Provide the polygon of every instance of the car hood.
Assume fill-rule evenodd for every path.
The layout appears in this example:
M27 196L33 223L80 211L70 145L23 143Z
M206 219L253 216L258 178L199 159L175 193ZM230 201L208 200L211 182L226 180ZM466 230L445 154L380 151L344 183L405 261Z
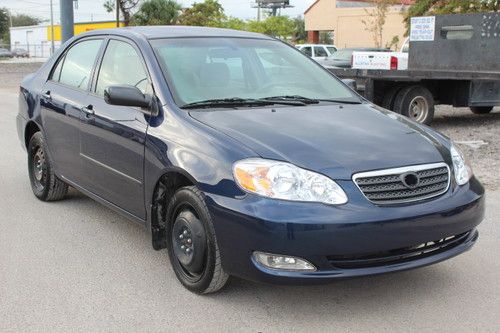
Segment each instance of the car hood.
M329 105L294 107L260 108L211 111L190 111L191 116L201 122L224 133L245 145L264 158L287 161L301 167L323 173L335 179L351 179L353 173L364 171L444 161L448 150L442 142L444 140L423 127L396 114L365 103L354 105Z

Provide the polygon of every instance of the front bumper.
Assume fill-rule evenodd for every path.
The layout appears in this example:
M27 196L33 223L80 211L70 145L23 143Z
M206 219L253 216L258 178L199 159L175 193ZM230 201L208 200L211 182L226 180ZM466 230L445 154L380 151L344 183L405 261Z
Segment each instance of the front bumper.
M377 206L369 202L350 181L339 182L349 196L349 203L339 206L330 206L322 204L279 201L248 195L243 198L236 198L207 194L206 201L212 215L224 269L231 275L251 280L264 282L291 283L321 282L337 278L377 274L414 268L432 264L455 256L471 248L477 240L478 234L475 228L482 221L484 214L484 187L473 177L468 184L459 187L454 185L442 196L411 205L387 206ZM330 257L357 257L364 254L375 254L410 247L456 235L465 235L456 245L431 254L395 263L381 264L359 268L335 267ZM315 265L318 271L306 272L277 271L261 266L252 259L253 250L303 258Z

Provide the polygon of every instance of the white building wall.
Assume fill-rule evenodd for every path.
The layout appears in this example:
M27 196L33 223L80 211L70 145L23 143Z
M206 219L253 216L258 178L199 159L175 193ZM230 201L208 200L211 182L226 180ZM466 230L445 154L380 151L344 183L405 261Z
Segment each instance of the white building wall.
M10 33L11 49L18 48L25 49L29 51L30 57L37 57L46 58L51 55L51 42L47 38L47 26L28 26L26 27L14 27L10 28ZM57 49L60 45L60 41L55 41L55 48Z

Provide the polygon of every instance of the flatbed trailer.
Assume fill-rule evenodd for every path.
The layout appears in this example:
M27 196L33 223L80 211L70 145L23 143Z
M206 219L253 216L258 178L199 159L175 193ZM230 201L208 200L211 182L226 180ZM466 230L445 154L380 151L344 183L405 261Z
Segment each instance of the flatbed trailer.
M379 70L327 68L341 79L352 79L356 81L358 90L364 97L378 105L402 114L422 123L431 123L434 113L434 105L445 104L461 107L470 107L474 113L482 114L490 112L494 106L500 105L500 13L487 13L483 14L444 15L432 17L434 35L432 40L412 40L410 35L409 61L408 70Z

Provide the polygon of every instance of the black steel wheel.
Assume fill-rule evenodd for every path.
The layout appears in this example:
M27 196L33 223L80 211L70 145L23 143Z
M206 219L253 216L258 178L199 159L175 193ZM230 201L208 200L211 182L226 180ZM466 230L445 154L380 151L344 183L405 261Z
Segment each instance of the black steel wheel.
M167 229L167 235L169 258L175 273L180 282L190 291L201 294L216 292L226 284L228 277L221 265L220 254L211 218L203 198L203 193L194 186L180 188L171 199L168 210L169 223Z
M483 107L484 106L479 107L478 106L474 107L470 107L470 110L475 114L486 114L490 113L493 109L493 106L489 106Z
M33 193L39 199L43 201L53 201L62 199L66 194L68 190L68 186L55 175L48 155L44 139L40 131L32 136L28 145L28 169L30 181Z

